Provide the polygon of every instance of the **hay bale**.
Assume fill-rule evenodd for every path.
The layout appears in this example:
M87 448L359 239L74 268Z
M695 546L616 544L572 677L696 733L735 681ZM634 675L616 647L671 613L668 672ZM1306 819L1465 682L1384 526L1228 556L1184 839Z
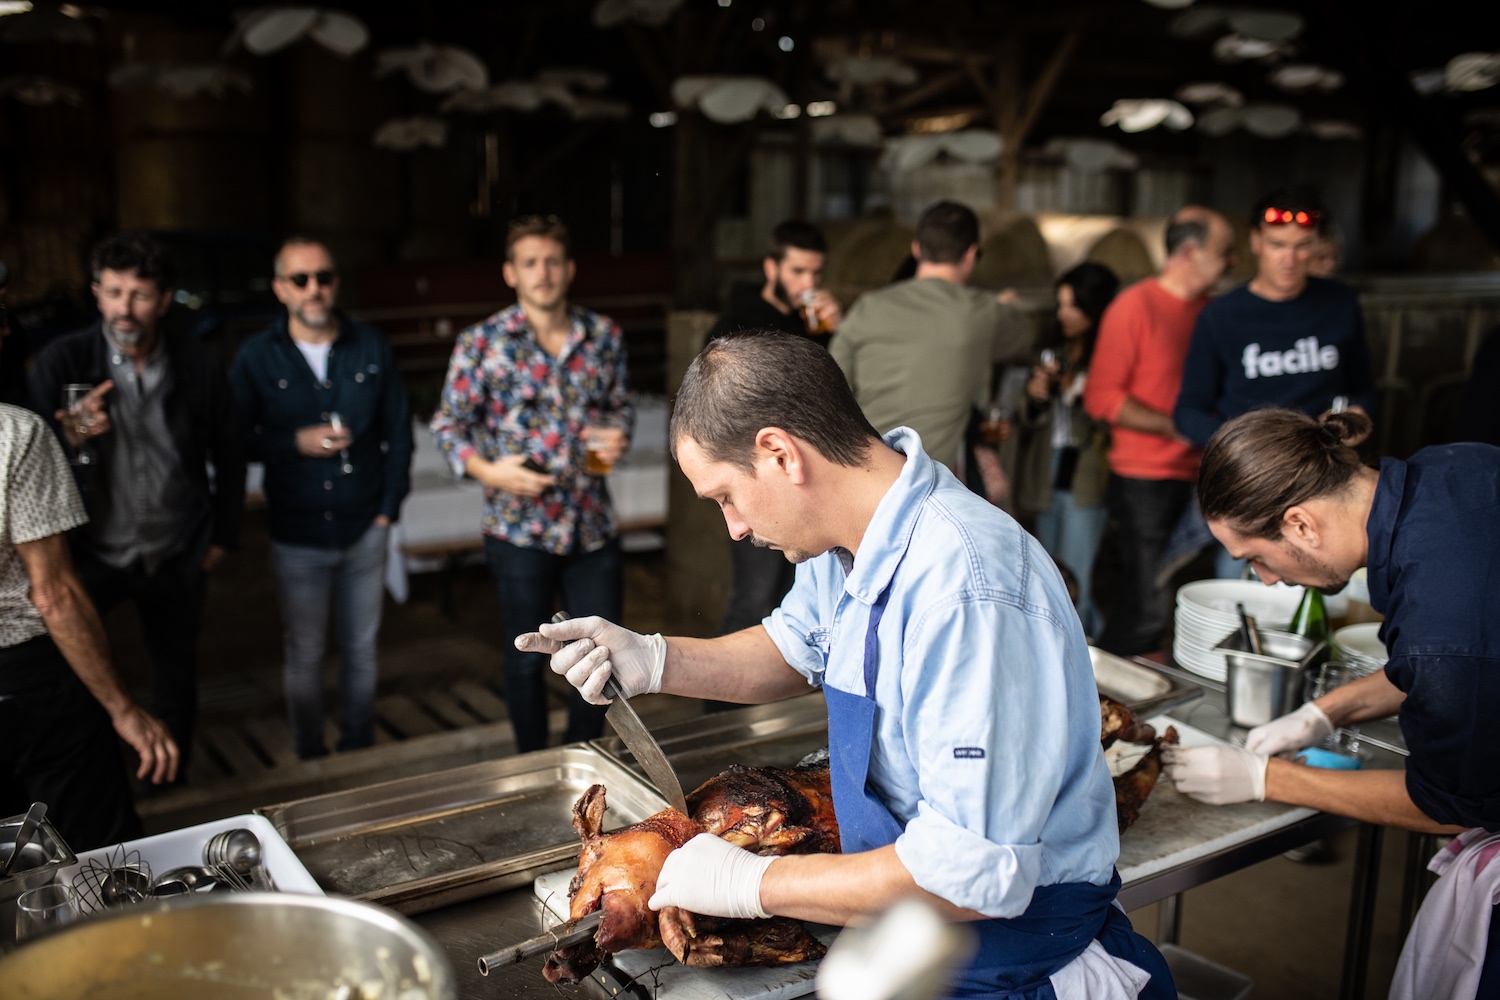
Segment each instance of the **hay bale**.
M1106 266L1124 283L1132 283L1153 274L1155 270L1149 252L1138 234L1127 228L1117 228L1107 233L1093 244L1085 256L1085 260Z
M1450 214L1439 221L1415 242L1412 255L1412 268L1417 271L1458 273L1500 270L1500 256L1470 218L1464 215Z
M1036 222L1029 217L1016 215L1004 222L982 242L982 256L973 274L972 284L986 288L1048 286L1053 280L1053 269L1047 242Z

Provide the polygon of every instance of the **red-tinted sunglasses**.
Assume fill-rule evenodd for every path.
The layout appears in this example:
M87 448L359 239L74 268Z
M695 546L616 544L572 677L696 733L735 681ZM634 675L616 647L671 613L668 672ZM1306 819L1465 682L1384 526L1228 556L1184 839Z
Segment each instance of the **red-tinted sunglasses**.
M1316 227L1321 214L1318 210L1310 211L1301 210L1295 211L1271 207L1266 209L1263 218L1266 224L1295 224L1304 227Z

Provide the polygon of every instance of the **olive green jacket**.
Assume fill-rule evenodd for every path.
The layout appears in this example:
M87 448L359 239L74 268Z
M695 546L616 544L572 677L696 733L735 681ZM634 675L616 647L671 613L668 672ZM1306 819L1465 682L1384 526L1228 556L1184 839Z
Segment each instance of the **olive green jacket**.
M1025 396L1017 407L1016 427L1020 438L1015 490L1018 505L1031 513L1048 509L1052 502L1052 468L1054 408L1051 404L1037 404ZM1080 400L1067 410L1072 426L1072 438L1078 442L1079 456L1072 483L1075 504L1079 506L1098 506L1104 503L1109 471L1107 456L1109 438L1108 425L1094 420L1085 411Z

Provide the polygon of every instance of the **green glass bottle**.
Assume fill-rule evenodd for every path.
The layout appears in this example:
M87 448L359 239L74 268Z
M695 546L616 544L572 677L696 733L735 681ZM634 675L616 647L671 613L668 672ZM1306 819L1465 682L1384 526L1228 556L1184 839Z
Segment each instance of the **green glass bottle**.
M1304 587L1304 593L1288 629L1292 633L1305 637L1315 644L1319 642L1328 643L1330 636L1328 618L1322 593L1314 587ZM1323 652L1316 660L1320 664L1329 660L1330 653L1326 645Z

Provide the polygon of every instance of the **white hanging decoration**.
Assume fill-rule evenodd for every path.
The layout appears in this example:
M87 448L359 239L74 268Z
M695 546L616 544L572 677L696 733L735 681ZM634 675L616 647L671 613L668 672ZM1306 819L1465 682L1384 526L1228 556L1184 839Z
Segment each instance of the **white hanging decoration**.
M762 77L744 76L705 76L682 76L672 83L671 91L674 102L681 108L696 107L710 120L723 124L748 121L761 111L778 112L790 103L786 93L773 82Z
M1243 122L1243 109L1232 107L1220 107L1205 112L1198 118L1197 125L1198 130L1215 137L1223 136L1241 126Z
M1294 92L1316 90L1324 92L1330 92L1342 86L1345 81L1343 75L1337 71L1313 64L1299 63L1287 63L1272 70L1268 77L1268 81L1283 91Z
M670 20L683 0L601 0L593 7L592 20L595 28L610 29L627 22L634 22L650 27L660 27Z
M1200 5L1192 8L1177 16L1168 26L1168 31L1176 37L1184 38L1197 36L1222 26L1227 20L1229 9L1211 5Z
M610 83L609 75L603 71L585 67L551 67L538 71L536 80L546 83L558 83L572 90L591 92L603 91Z
M1271 42L1282 42L1299 36L1306 25L1302 16L1291 12L1253 9L1230 10L1227 17L1230 27L1239 34L1251 38Z
M1290 105L1272 104L1250 104L1243 109L1243 125L1246 130L1259 137L1272 139L1285 137L1297 131L1301 124L1302 119L1299 111Z
M962 162L981 165L992 164L998 159L1003 149L1003 140L996 131L985 129L967 129L950 133L916 134L893 137L886 141L880 164L888 173L899 174L909 173L932 163L945 155Z
M1215 82L1198 82L1186 84L1179 88L1174 96L1182 103L1200 105L1219 105L1229 107L1241 107L1244 103L1244 96L1239 90L1225 83Z
M1145 0L1151 5L1163 9L1173 10L1182 9L1191 6L1194 0Z
M375 77L380 77L397 72L403 72L414 86L428 93L447 93L455 91L481 91L489 85L489 75L486 66L472 51L456 46L440 46L424 41L411 48L386 49L376 53Z
M1323 140L1345 140L1358 141L1364 137L1364 130L1357 124L1342 120L1318 120L1307 122L1303 128L1305 132Z
M1472 92L1490 88L1500 81L1500 54L1473 52L1456 56L1448 62L1445 68L1445 86L1449 91Z
M624 117L630 113L630 105L618 99L590 94L584 95L574 94L569 85L606 86L609 80L601 74L594 74L585 78L567 71L542 71L532 80L507 80L485 89L456 91L442 103L440 111L480 113L503 110L533 113L548 105L556 106L575 119L611 119Z
M416 116L389 120L378 126L372 137L372 142L375 147L399 151L411 151L424 147L439 149L447 144L448 124L440 119Z
M1044 148L1044 152L1061 157L1069 167L1085 173L1097 173L1112 169L1136 169L1139 165L1139 156L1114 142L1086 137L1059 137L1049 141Z
M42 108L63 104L79 108L83 103L83 93L76 87L56 81L44 76L14 76L0 79L0 98L10 96L29 106Z
M1230 64L1245 61L1265 59L1280 53L1286 48L1282 42L1265 40L1236 33L1224 36L1214 43L1213 54L1219 61Z
M833 82L860 85L887 83L903 86L915 84L919 78L917 70L910 65L894 57L882 56L855 56L841 59L829 65L825 71L827 78Z
M880 123L873 115L862 113L852 113L813 118L810 126L814 142L835 143L866 147L880 147L884 138Z
M177 99L187 99L203 94L219 98L227 97L232 90L246 95L253 91L253 81L247 73L221 63L169 65L137 62L122 65L109 73L107 83L112 89L123 90L155 85Z
M1446 85L1446 70L1442 68L1412 71L1408 77L1413 88L1422 96L1429 96L1443 90Z
M256 8L237 14L237 24L222 48L226 55L241 45L253 55L266 56L286 48L306 37L342 56L348 57L363 49L368 44L369 32L363 21L347 11L303 6L275 6Z
M1123 132L1132 133L1145 131L1160 125L1178 131L1190 128L1195 120L1192 112L1177 101L1155 98L1143 99L1117 99L1113 106L1100 117L1100 125L1118 125Z

